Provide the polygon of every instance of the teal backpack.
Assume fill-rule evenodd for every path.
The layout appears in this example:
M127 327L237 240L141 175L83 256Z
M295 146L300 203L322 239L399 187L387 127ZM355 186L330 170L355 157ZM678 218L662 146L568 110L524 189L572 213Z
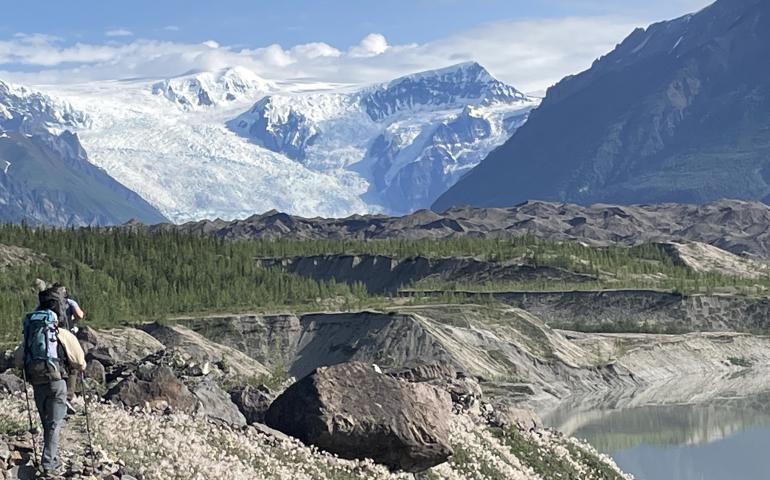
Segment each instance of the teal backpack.
M26 374L32 384L46 383L62 379L62 370L60 366L59 345L56 315L50 310L41 310L26 314L23 323L24 347L24 366Z

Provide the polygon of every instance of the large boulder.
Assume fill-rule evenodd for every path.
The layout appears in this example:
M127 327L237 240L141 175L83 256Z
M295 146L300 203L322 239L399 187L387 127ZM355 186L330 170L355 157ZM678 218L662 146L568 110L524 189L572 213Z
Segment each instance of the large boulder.
M154 366L146 370L141 368L106 392L105 398L113 402L122 404L129 407L137 407L167 405L174 409L186 412L192 412L196 407L197 399L181 381L177 378L168 366Z
M229 394L224 391L211 379L207 378L194 387L192 391L198 401L196 409L197 414L235 426L246 426L247 422L245 417L231 400Z
M8 372L0 373L0 392L7 393L24 392L24 384L23 380L12 373Z
M232 401L244 416L249 424L260 423L264 423L265 415L270 406L278 395L267 387L263 385L253 386L238 387L230 391L230 396Z
M451 413L452 405L449 394L430 385L409 383L377 372L370 364L353 362L327 367L321 367L290 387L274 401L266 415L266 425L346 459L370 458L393 469L415 472L422 471L444 462L452 453L448 438L448 419Z
M86 353L87 360L96 360L106 367L136 363L145 358L164 350L164 345L150 335L141 330L127 327L96 331L87 327L82 327L78 333L78 338Z

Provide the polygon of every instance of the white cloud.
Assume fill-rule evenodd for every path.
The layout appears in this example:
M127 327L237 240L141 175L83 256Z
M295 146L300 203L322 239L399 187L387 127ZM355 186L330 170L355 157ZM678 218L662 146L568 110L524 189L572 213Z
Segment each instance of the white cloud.
M525 91L539 90L551 85L564 76L587 68L595 58L609 51L641 22L618 17L578 17L560 19L507 21L484 25L437 40L421 44L390 45L383 35L372 33L345 52L325 43L315 42L285 48L277 44L253 49L239 49L222 45L212 40L201 43L185 43L139 39L123 44L65 44L62 39L37 34L29 35L20 34L8 40L0 40L0 67L24 65L26 73L5 71L0 76L24 83L37 84L137 77L168 77L192 70L215 69L238 65L250 68L265 78L276 80L303 78L339 83L370 83L389 80L401 75L470 60L477 60L499 78ZM36 67L40 71L28 73Z
M353 57L370 57L379 55L385 52L389 47L387 40L382 34L372 33L362 39L360 43L350 49L350 55Z
M180 31L180 27L175 25L167 25L161 28L165 31L175 32Z
M133 32L127 29L123 28L117 28L115 29L110 29L106 31L105 30L105 35L109 37L125 37L134 36Z

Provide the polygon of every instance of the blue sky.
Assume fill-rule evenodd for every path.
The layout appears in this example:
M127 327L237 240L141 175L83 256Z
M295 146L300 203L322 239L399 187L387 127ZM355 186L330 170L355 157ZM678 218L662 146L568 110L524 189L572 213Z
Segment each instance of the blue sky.
M314 78L325 81L359 83L384 79L416 69L437 67L454 61L479 60L505 81L520 83L523 89L545 87L564 75L589 66L591 60L619 42L633 27L677 16L706 6L708 0L472 0L396 0L380 1L352 0L216 1L142 0L120 1L31 1L5 3L0 21L0 71L0 76L36 83L182 74L184 69L216 68L236 63L252 68L267 77Z

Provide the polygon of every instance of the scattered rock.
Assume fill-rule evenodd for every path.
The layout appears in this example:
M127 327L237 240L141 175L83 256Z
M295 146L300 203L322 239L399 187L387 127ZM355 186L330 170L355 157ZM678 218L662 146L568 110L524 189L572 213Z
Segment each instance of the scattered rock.
M251 386L239 387L230 391L231 401L235 404L246 419L249 424L259 423L263 423L265 418L266 413L272 403L278 395L277 393L272 391L267 387L263 385Z
M212 373L213 365L217 366L218 374L240 381L269 374L268 370L262 364L243 353L227 346L216 343L189 329L179 325L170 326L152 323L141 326L143 330L163 344L168 350L173 351L172 360L175 368L189 376L200 376Z
M452 453L448 438L448 420L451 410L451 399L447 393L426 384L412 384L374 372L370 364L352 362L317 369L290 387L274 401L266 415L267 425L322 449L348 459L370 458L391 468L412 472L422 471L444 462Z
M188 389L173 373L167 366L156 366L147 372L137 371L108 391L104 398L108 400L130 407L143 407L148 403L151 407L158 402L164 401L175 410L187 412L192 412L196 405L197 399Z
M217 420L236 426L245 426L248 422L236 405L232 402L229 395L224 391L211 379L206 379L193 388L193 393L199 402L196 408L196 413Z
M0 392L6 392L11 393L24 391L24 383L22 379L18 377L14 374L9 372L0 373Z
M492 426L507 429L513 428L524 431L536 430L542 427L542 421L535 411L524 408L518 408L506 405L500 405L492 411L488 418L488 423Z
M443 381L453 380L457 377L457 373L454 367L446 363L433 362L413 366L395 370L389 373L389 375L411 382L416 382Z

